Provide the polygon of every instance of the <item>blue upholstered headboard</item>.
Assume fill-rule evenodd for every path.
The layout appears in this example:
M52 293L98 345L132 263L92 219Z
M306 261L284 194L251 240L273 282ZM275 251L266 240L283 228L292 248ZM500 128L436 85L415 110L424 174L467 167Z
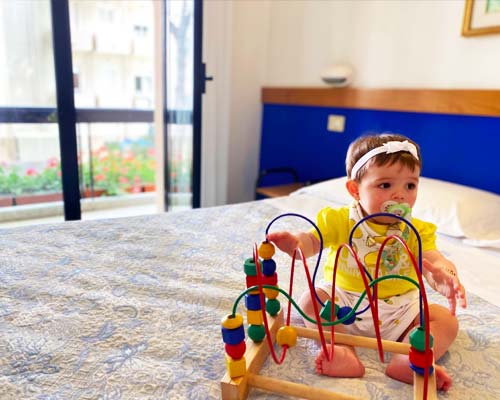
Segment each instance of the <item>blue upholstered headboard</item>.
M422 152L423 162L422 176L445 180L490 191L500 195L500 117L419 112L384 111L369 109L358 109L342 107L278 104L271 104L264 102L261 141L260 170L283 166L295 168L301 181L318 181L345 175L344 159L349 143L358 136L370 132L392 132L404 134L419 143ZM328 132L327 127L328 116L332 114L343 115L346 119L344 133Z

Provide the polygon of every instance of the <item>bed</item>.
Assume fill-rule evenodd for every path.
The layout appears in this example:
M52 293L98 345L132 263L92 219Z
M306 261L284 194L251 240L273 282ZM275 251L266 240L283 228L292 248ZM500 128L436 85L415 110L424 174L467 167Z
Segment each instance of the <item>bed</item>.
M237 297L245 288L244 260L252 256L253 246L264 239L265 230L271 220L284 213L296 212L311 218L324 205L341 205L347 202L340 172L336 178L303 188L285 197L224 206L155 215L93 221L70 222L5 229L0 232L0 399L64 399L216 399L221 397L220 381L226 371L220 320L230 312ZM498 291L500 254L499 183L491 168L487 167L493 178L481 180L485 161L498 166L498 160L473 154L468 159L470 172L461 177L461 165L454 165L452 172L439 169L439 158L428 171L437 173L421 192L421 216L441 225L438 244L442 251L457 264L461 278L468 291L468 308L458 310L460 329L457 339L439 363L445 366L455 378L452 389L438 398L459 400L500 398L500 296ZM314 374L314 358L320 347L313 340L299 340L280 367L267 359L260 374L367 399L411 399L413 391L411 386L387 378L375 350L359 350L367 374L361 379L337 379ZM279 220L272 229L298 230L308 228L300 218L286 217ZM290 257L277 252L279 283L287 284L290 271ZM279 399L284 397L252 388L249 399ZM294 287L295 299L305 288L305 280L297 278ZM291 320L296 326L302 324L299 314L292 308ZM429 290L430 301L445 304L444 299ZM291 121L301 130L306 117ZM493 191L478 191L472 187L490 189L485 185L497 185ZM448 173L454 183L443 182ZM347 135L338 140L347 141Z
M296 211L310 217L319 206L333 203L312 186L286 197L218 207L165 214L94 221L72 222L0 230L0 399L207 399L220 397L220 380L225 371L224 353L220 330L221 318L230 312L235 299L245 287L243 261L251 255L254 243L263 240L267 224L275 217L285 212ZM500 396L499 296L496 289L500 252L493 248L464 246L463 239L441 236L440 243L449 257L456 261L466 285L472 284L467 310L459 310L460 332L456 341L440 362L454 375L454 386L448 394L440 394L439 398L468 399L474 398L493 399ZM261 374L325 388L363 398L375 399L412 397L412 387L384 377L384 367L373 350L361 350L360 355L368 370L363 379L337 379L318 376L314 373L314 356L319 348L312 340L300 340L288 355L282 367L267 360ZM287 282L290 262L287 255L276 254L280 282ZM276 229L303 229L303 220L289 217L281 219ZM249 398L276 399L280 396L252 389ZM304 288L304 279L298 279L294 291L296 297ZM298 313L292 310L292 322L302 324ZM443 299L429 291L431 300L443 303Z

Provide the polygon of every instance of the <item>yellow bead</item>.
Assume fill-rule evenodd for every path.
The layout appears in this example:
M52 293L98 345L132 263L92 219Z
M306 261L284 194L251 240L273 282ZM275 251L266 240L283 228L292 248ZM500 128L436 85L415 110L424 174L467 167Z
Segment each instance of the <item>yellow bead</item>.
M235 329L243 325L243 316L237 313L234 316L231 314L226 315L221 321L221 324L224 328L229 329Z
M250 325L261 325L263 322L262 310L247 310L247 323Z
M238 377L244 376L246 372L246 362L245 357L240 358L235 360L226 354L226 367L229 375L232 379Z
M278 296L280 292L277 290L266 288L263 289L265 296L269 299L276 299Z
M288 347L292 347L295 346L297 339L297 334L295 329L289 326L282 326L278 331L276 336L276 340L278 344L282 346L287 345Z
M273 244L269 242L263 241L259 247L258 252L260 257L265 260L270 259L271 259L275 252L275 248Z

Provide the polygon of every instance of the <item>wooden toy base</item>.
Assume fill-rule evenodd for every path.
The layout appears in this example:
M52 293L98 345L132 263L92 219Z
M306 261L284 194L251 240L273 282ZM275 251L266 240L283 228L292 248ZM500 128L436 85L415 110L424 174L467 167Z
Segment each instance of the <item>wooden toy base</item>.
M308 399L318 399L351 400L359 398L305 385L277 379L260 376L259 372L270 351L266 340L260 343L255 343L249 338L246 343L247 349L245 354L247 371L244 376L233 379L226 373L221 381L221 396L223 400L243 400L247 398L250 388L254 387L276 393ZM378 349L376 339L339 333L335 333L335 343L374 349ZM382 340L383 349L388 352L408 354L410 344L384 340ZM268 317L270 334L274 344L277 330L284 325L283 310L275 317ZM424 377L414 373L414 400L424 399ZM298 337L319 340L319 331L303 327L294 326ZM427 400L437 400L435 373L429 376ZM326 340L331 340L330 332L324 331Z

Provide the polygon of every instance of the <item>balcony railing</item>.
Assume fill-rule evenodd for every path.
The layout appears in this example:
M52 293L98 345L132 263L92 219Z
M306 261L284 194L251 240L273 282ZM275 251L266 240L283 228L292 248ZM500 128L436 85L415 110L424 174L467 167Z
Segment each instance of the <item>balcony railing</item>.
M90 139L90 124L114 123L127 124L134 123L151 124L153 120L153 110L112 109L76 109L77 123L81 126L87 123L87 129L78 129L80 190L82 197L92 197L103 194L112 195L142 192L154 190L155 172L154 140L151 126L146 136L137 136L133 139L124 141L109 140L104 137ZM60 200L61 185L59 157L50 157L45 162L34 167L21 162L13 163L0 162L0 206L26 204L26 202ZM57 124L56 108L20 107L0 107L0 123L9 124ZM169 161L168 170L170 174L172 191L187 193L191 191L191 161L190 154L174 154ZM189 125L192 120L192 113L188 111L168 111L168 123L175 125ZM182 140L182 132L175 140ZM48 192L55 193L52 199ZM44 197L34 195L43 193ZM31 201L24 195L31 196Z

